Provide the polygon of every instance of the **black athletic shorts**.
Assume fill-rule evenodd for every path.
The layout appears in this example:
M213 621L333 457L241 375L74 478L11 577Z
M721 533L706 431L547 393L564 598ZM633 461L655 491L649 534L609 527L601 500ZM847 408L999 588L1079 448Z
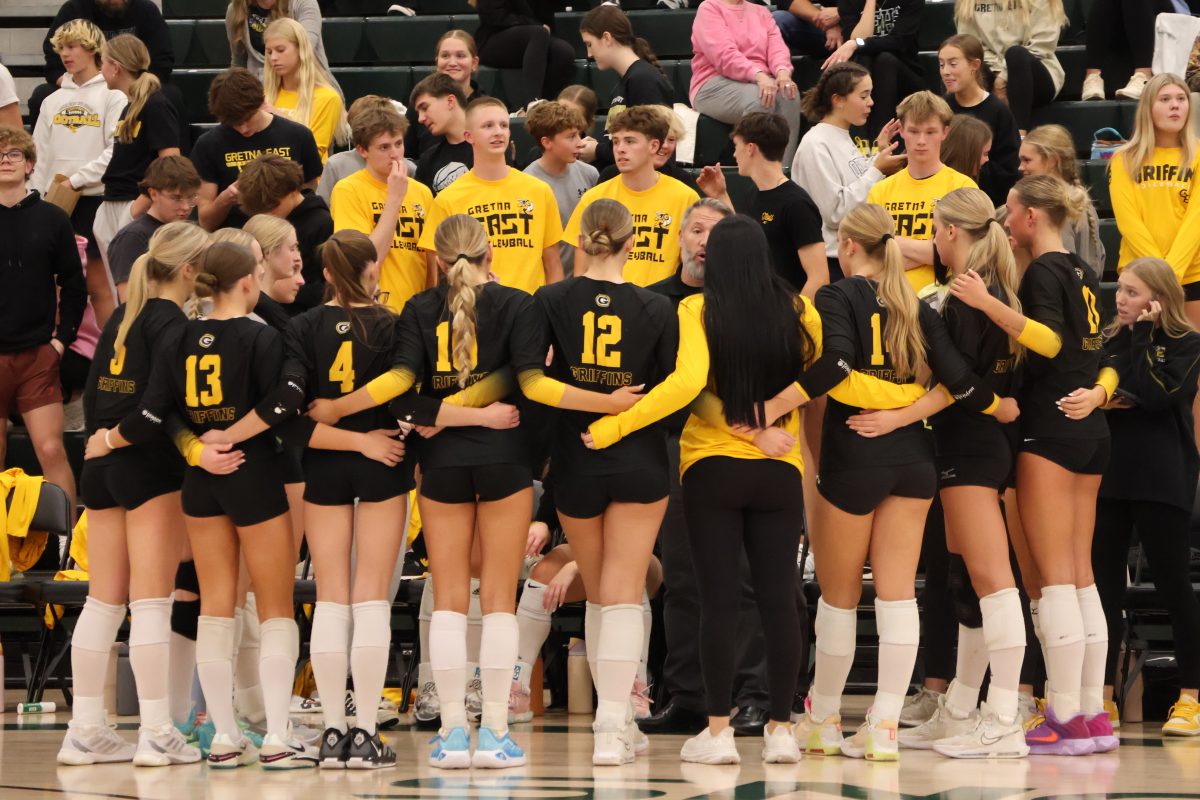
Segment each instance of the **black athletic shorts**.
M838 509L852 515L865 515L871 513L889 496L932 499L937 491L937 475L933 462L920 462L911 464L891 466L864 467L820 473L817 478L817 485L821 495Z
M80 196L70 217L73 229L76 234L85 237L88 242L86 248L87 255L93 259L100 259L101 255L97 241L93 231L95 219L99 208L103 201L100 196Z
M134 510L146 502L162 495L180 491L183 482L186 464L183 458L170 444L164 442L145 445L122 448L101 459L85 461L79 484L80 498L85 508L96 511L117 508Z
M1102 475L1108 464L1111 452L1111 441L1109 436L1099 439L1036 437L1023 437L1019 447L1020 452L1025 452L1042 457L1073 473L1088 475Z
M188 468L184 477L182 500L183 511L186 515L196 517L228 516L235 526L242 527L257 525L287 513L289 509L283 478L283 468L279 455L270 455L257 460L248 460L234 473L227 475L214 475L198 467Z
M281 466L283 470L283 480L286 485L301 484L305 482L307 473L302 465L302 460L306 447L293 447L285 443L280 445Z
M414 487L413 467L407 459L393 468L355 452L309 449L304 453L303 464L305 485L304 498L306 502L324 506L341 506L353 504L356 499L365 503L383 502L404 495Z
M1185 301L1200 301L1200 282L1193 282L1183 286Z
M555 476L555 500L558 512L569 517L580 519L589 519L602 515L610 503L632 503L647 504L659 501L667 497L671 489L666 466L659 468L641 469L618 474L600 475L561 473Z
M978 486L990 488L1000 491L1010 485L1013 472L1013 457L1007 449L998 452L993 456L951 455L940 455L935 458L939 488L963 486Z
M532 473L529 466L514 464L487 464L470 466L423 469L419 491L420 495L436 502L452 504L499 501L532 486Z

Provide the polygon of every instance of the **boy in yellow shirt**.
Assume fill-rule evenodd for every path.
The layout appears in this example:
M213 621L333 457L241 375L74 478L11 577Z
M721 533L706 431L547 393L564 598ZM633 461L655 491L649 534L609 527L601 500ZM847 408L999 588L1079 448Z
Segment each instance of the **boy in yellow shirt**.
M946 101L927 90L908 95L896 109L908 158L906 167L874 185L867 196L867 202L882 205L895 220L898 240L905 258L908 279L920 297L935 294L933 228L933 210L938 200L953 190L966 187L978 188L973 180L943 164L940 159L942 143L946 137L953 114Z
M438 194L426 222L419 244L424 251L435 252L434 236L439 224L449 216L460 213L475 217L485 228L493 250L492 270L501 284L531 293L543 285L561 280L563 275L558 245L562 235L562 226L555 197L548 184L508 166L505 157L510 143L509 112L499 99L483 96L471 102L467 109L466 140L472 145L474 166Z
M366 110L355 116L352 136L357 151L367 166L336 183L330 198L335 230L354 229L368 235L376 248L380 265L379 300L398 313L413 295L437 284L436 266L432 254L420 250L420 242L427 216L433 205L433 194L427 186L408 177L404 153L404 140L408 121L390 106Z
M674 275L679 268L680 251L679 246L682 221L687 209L699 200L698 194L680 181L655 171L654 159L670 131L669 121L661 112L646 106L633 106L610 118L610 133L616 165L620 173L617 177L600 184L584 193L574 210L563 234L563 242L576 248L576 275L586 270L586 255L578 248L582 215L593 201L603 198L613 199L626 207L634 217L634 246L624 270L625 280L640 286L647 286Z

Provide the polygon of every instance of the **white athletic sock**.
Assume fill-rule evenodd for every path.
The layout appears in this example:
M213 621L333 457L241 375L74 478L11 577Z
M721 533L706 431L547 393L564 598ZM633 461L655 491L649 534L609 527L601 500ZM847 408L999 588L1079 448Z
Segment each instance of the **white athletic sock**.
M88 595L72 635L71 660L75 701L72 710L72 720L78 723L92 725L106 724L106 713L103 698L111 650L118 631L125 618L126 608L124 604L116 605L108 604Z
M1081 711L1090 716L1094 715L1104 710L1103 689L1108 646L1107 624L1101 600L1095 584L1077 589L1077 597L1080 609L1085 637L1084 656L1081 672Z
M261 654L260 661L260 674L266 718L267 733L283 737L288 735L291 694L299 648L299 632L295 621L291 618L278 617L267 620L260 625Z
M168 696L172 597L135 600L130 604L131 618L129 641L129 660L134 674L139 702L141 725L156 728L171 722Z
M543 601L545 585L529 579L525 582L516 613L519 634L517 678L522 688L529 690L531 680L532 666L538 657L551 628L552 615L544 610Z
M978 705L980 687L988 666L988 655L983 628L971 628L959 623L958 630L957 656L955 676L946 692L946 704L953 716L961 719L973 712Z
M814 718L821 720L840 713L841 699L849 673L853 663L856 646L857 620L856 609L842 609L834 607L821 598L818 603L815 625L816 636L814 645L816 651L815 678L808 696Z
M991 667L991 681L988 693L988 705L1006 722L1012 721L1018 713L1018 687L1026 646L1026 634L1019 593L1016 588L1008 588L980 598L983 621L983 629Z
M483 616L480 652L480 669L483 703L480 725L491 729L499 734L507 731L507 717L512 675L517 656L519 629L516 615L508 613L491 613Z
M255 597L254 593L248 593L245 605L235 611L235 618L240 618L241 623L235 661L235 710L243 719L259 725L266 719L259 674L260 650L260 627Z
M434 611L431 616L429 636L430 641L429 656L431 671L439 696L442 730L448 730L458 727L467 728L467 720L465 706L467 617L463 614L449 611Z
M467 635L466 644L467 650L466 679L468 683L476 679L480 679L480 654L482 631L482 620L483 616L480 603L480 579L472 577L470 588L470 598L467 616Z
M879 638L877 693L873 705L872 717L877 721L898 720L911 679L918 649L920 632L918 607L915 599L895 601L886 601L876 598L875 603L876 619Z
M226 735L237 741L240 736L233 709L233 656L235 624L233 618L217 617L201 615L198 620L196 651L197 670L204 696L208 717L214 724L217 733Z
M598 729L618 730L625 725L626 711L642 645L644 624L641 605L619 604L604 607L596 664L597 681L596 686L598 702L595 718Z
M351 633L351 610L349 605L325 601L318 601L314 610L310 641L310 659L318 692L321 697L325 726L346 733L348 726L345 710L344 695L348 670Z
M586 655L593 681L595 687L597 678L596 669L597 653L599 646L599 640L601 633L603 608L600 604L587 601L585 605L585 615L584 626Z
M647 664L652 632L653 616L648 593L644 592L642 602L643 630L643 640L641 654L637 669L637 679L644 684L648 684L648 677Z
M418 620L418 630L420 654L421 661L418 666L418 686L422 688L433 679L429 661L430 655L429 628L434 606L432 582L432 577L427 576L422 592Z
M391 605L386 600L360 602L353 605L353 642L350 653L352 671L357 707L356 727L373 734L376 729L378 704L385 684L391 641Z
M172 631L169 642L169 697L171 718L175 723L183 724L189 721L193 707L192 692L196 663L196 642Z
M1064 584L1043 587L1040 605L1040 615L1047 676L1047 704L1064 723L1080 712L1080 691L1085 648L1083 621L1075 585Z

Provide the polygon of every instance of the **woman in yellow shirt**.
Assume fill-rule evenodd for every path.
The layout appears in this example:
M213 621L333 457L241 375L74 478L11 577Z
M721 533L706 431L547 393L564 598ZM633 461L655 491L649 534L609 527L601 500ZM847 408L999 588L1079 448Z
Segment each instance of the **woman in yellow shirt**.
M333 141L344 144L348 141L349 130L341 97L331 85L315 55L310 41L303 27L292 18L281 18L269 24L264 33L265 62L263 82L267 103L274 108L274 112L306 126L312 130L323 164Z

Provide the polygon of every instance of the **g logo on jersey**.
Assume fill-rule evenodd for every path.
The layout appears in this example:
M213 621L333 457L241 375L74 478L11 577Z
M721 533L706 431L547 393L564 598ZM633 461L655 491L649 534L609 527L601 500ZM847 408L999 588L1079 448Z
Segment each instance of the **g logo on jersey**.
M609 307L611 304L611 298L605 294L598 294L595 298L595 302L598 307L605 308Z
M346 321L338 322L335 329L338 334L344 334L350 331L351 326L350 322Z
M205 333L200 338L198 343L202 347L208 349L215 341L215 336L210 333Z

